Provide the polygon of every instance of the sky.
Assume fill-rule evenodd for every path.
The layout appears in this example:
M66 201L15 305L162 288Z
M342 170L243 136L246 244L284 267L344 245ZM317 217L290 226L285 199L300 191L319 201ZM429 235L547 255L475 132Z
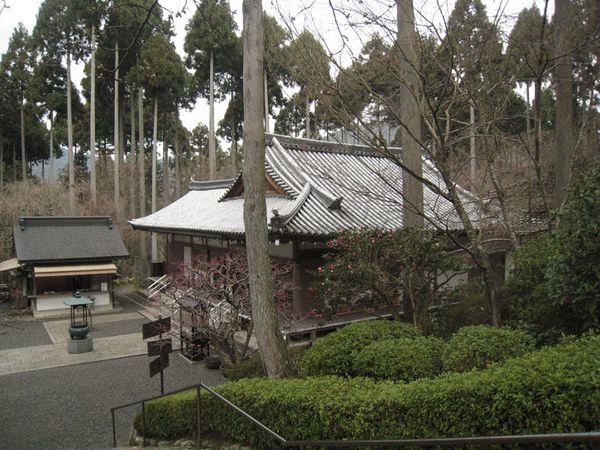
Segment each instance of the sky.
M301 31L305 26L320 35L324 40L328 49L335 53L343 48L338 25L334 20L328 0L263 0L263 8L270 14L280 20L285 20L294 28ZM35 24L37 12L43 0L0 0L0 5L6 4L6 8L0 13L0 52L5 53L9 39L15 26L20 22L31 32ZM160 4L173 13L182 12L181 16L174 19L175 33L174 43L179 54L183 56L183 45L185 33L185 26L195 11L194 0L161 0ZM448 16L454 4L454 0L414 0L415 7L418 11L416 21L424 24L431 21L438 25L443 23L443 16ZM511 18L515 17L521 9L536 3L541 10L544 2L540 0L483 0L487 7L488 15L492 16L500 9L509 20L501 25L509 31ZM199 122L208 123L208 101L200 97L192 110L184 110L180 113L183 124L191 131ZM350 32L341 24L342 31L348 38L348 49L355 53L360 50L362 41L370 29L365 26L363 34ZM242 30L242 0L231 0L230 4L239 29ZM215 124L222 118L227 107L227 100L215 105ZM79 64L73 70L73 79L78 87L83 75L83 64ZM385 3L390 4L390 0L363 0L375 6L383 8ZM342 52L339 57L344 64L344 58L349 59L348 52ZM346 5L360 4L361 0L347 0ZM554 1L549 3L549 14L552 14Z

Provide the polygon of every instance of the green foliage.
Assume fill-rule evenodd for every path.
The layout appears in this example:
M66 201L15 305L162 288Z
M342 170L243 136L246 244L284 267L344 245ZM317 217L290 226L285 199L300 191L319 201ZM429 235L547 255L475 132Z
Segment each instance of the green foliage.
M496 24L491 23L488 18L486 9L481 0L458 0L455 4L452 12L448 20L448 32L446 38L446 44L455 52L453 56L460 72L466 80L462 80L476 85L490 82L494 73L499 74L497 65L502 56L502 45Z
M329 67L329 58L322 45L311 32L305 29L293 40L287 48L286 64L285 65L291 76L291 79L301 87L301 95L313 99L318 98L324 84L330 80Z
M48 133L40 118L40 111L29 87L32 81L36 55L33 47L32 40L24 26L20 23L14 30L9 41L8 48L0 60L0 124L0 141L3 141L4 147L3 159L6 166L12 165L13 173L16 169L8 148L20 148L21 140L20 133L21 129L20 116L22 108L24 119L24 126L23 130L25 139L26 161L39 161L46 158L48 154ZM17 151L17 159L21 160L21 152Z
M234 73L241 74L241 62L242 54L240 40L235 33L237 27L228 3L215 0L202 0L190 22L187 24L184 48L187 55L186 60L186 65L195 71L194 79L196 83L195 92L208 96L210 77L210 59L213 58L216 86L223 88L223 94L231 92L231 87L223 84L225 75Z
M287 439L389 439L409 436L416 438L587 431L597 428L600 418L600 336L589 336L579 340L573 340L513 359L480 372L454 373L432 379L424 379L406 384L361 379L320 378L275 380L251 379L226 384L216 388L218 392ZM189 392L150 402L146 406L146 431L149 436L172 439L194 435L196 427L195 393ZM226 440L247 444L260 449L278 448L276 444L262 431L208 395L202 395L201 433L217 433ZM135 417L135 428L141 429L141 413Z
M499 295L505 305L506 313L505 317L507 325L523 330L536 337L537 343L541 345L556 342L563 332L575 332L577 318L564 307L550 300L546 279L546 271L556 255L556 248L553 242L553 237L549 234L541 234L521 247L515 254L515 267L511 278L500 288Z
M431 325L429 331L432 334L447 339L461 328L468 325L489 324L490 317L489 308L489 303L485 295L484 287L481 280L474 280L464 284L459 285L445 294L442 300L431 313Z
M435 337L415 336L373 342L365 347L357 354L355 362L355 370L359 375L381 380L403 381L408 382L423 378L431 378L439 375L442 370L442 354L445 344L441 339Z
M90 38L89 29L92 25L98 26L103 15L104 2L99 2L91 0L44 0L38 12L36 24L33 34L34 39L38 47L42 49L47 54L60 57L68 55L74 60L81 60L86 57L90 49L89 42Z
M232 366L225 369L225 374L228 379L233 381L246 378L254 378L267 376L266 375L259 353L255 353L246 359Z
M232 381L247 378L257 378L266 377L266 375L262 361L258 352L256 352L249 357L233 366L229 367L225 369L225 374L228 379ZM293 365L297 365L299 359L304 352L304 348L288 348L289 355L292 361Z
M161 100L177 104L185 97L185 91L187 78L187 74L182 62L173 45L168 38L158 32L148 39L140 53L138 64L135 69L137 73L136 79L148 92L152 96L159 96Z
M547 284L550 297L557 304L565 307L576 316L579 322L577 332L581 332L598 326L600 317L600 167L596 169L574 184L570 190L563 209L560 213L560 224L555 231L554 242L556 253L546 273Z
M525 8L520 12L516 22L510 34L507 50L508 63L510 68L515 71L520 82L531 83L543 68L538 66L547 64L547 54L543 54L540 61L540 53L542 50L542 43L546 48L550 48L551 42L540 42L542 27L548 25L544 24L542 16L536 5L534 5L529 8ZM549 41L552 35L550 30L545 30L545 40Z
M554 233L541 236L523 246L516 254L514 276L505 285L500 292L507 306L507 321L512 325L526 330L537 336L539 343L555 342L562 333L580 334L590 329L596 328L600 319L600 236L600 169L595 169L572 186L559 218L560 222Z
M398 321L376 320L370 320L350 324L316 340L312 348L308 349L300 358L298 366L301 373L308 375L324 375L361 376L362 369L356 365L356 359L361 350L372 342L384 340L418 336L420 332L413 326Z
M532 338L523 332L515 330L484 325L463 327L450 339L443 355L443 363L444 371L453 371L462 372L474 369L482 369L493 363L520 356L534 349L534 343Z
M461 269L459 261L445 250L449 245L447 239L431 230L409 227L398 231L364 230L354 230L343 232L336 238L327 242L331 253L325 254L326 264L317 271L317 297L325 304L326 312L331 314L344 305L360 305L373 309L383 307L394 308L404 291L411 306L412 321L422 329L426 328L427 309L432 300L437 297L441 285L438 281L441 274Z

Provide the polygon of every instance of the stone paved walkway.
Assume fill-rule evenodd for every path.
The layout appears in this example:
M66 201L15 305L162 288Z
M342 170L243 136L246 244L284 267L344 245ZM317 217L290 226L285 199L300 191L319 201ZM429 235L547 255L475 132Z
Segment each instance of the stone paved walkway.
M80 354L68 354L65 342L55 344L0 351L0 375L4 375L43 369L73 365L105 360L146 354L147 350L146 344L142 339L141 333L123 335L94 339L93 344L94 348L92 352Z
M44 326L53 344L64 342L66 342L69 337L68 328L70 320L56 320L54 321L50 321L44 322ZM125 313L121 314L114 314L93 316L92 325L93 325L91 337L93 337L93 329L97 326L108 323L138 319L142 319L145 317L140 313Z

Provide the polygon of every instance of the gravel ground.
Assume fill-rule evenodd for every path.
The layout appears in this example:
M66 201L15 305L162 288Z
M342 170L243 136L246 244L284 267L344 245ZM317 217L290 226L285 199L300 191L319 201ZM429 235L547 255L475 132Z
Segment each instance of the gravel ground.
M148 378L148 356L133 357L4 376L0 376L1 395L0 422L2 429L0 440L0 449L79 449L90 448L99 449L112 447L111 407L160 394L159 376ZM177 354L171 356L171 365L165 372L165 391L172 390L202 381L208 385L217 385L224 381L219 372L206 369L203 364L190 364ZM116 412L118 444L125 445L131 426L131 420L138 407L130 407Z
M47 345L52 343L41 321L36 321L32 318L7 317L0 317L0 350L4 350L34 346Z
M135 319L113 322L101 323L97 325L94 322L92 331L90 335L94 338L101 338L121 335L142 332L142 324L149 322L147 318L140 316L140 319Z

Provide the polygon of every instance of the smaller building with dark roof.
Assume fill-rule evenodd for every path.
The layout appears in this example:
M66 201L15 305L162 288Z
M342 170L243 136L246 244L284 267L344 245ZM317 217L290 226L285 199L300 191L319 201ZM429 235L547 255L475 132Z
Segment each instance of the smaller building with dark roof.
M109 216L91 216L59 217L20 217L13 231L17 263L22 277L22 294L30 300L33 314L59 312L66 309L63 301L77 291L94 300L94 308L99 309L113 308L113 279L117 272L116 261L129 255L124 245L119 232Z

